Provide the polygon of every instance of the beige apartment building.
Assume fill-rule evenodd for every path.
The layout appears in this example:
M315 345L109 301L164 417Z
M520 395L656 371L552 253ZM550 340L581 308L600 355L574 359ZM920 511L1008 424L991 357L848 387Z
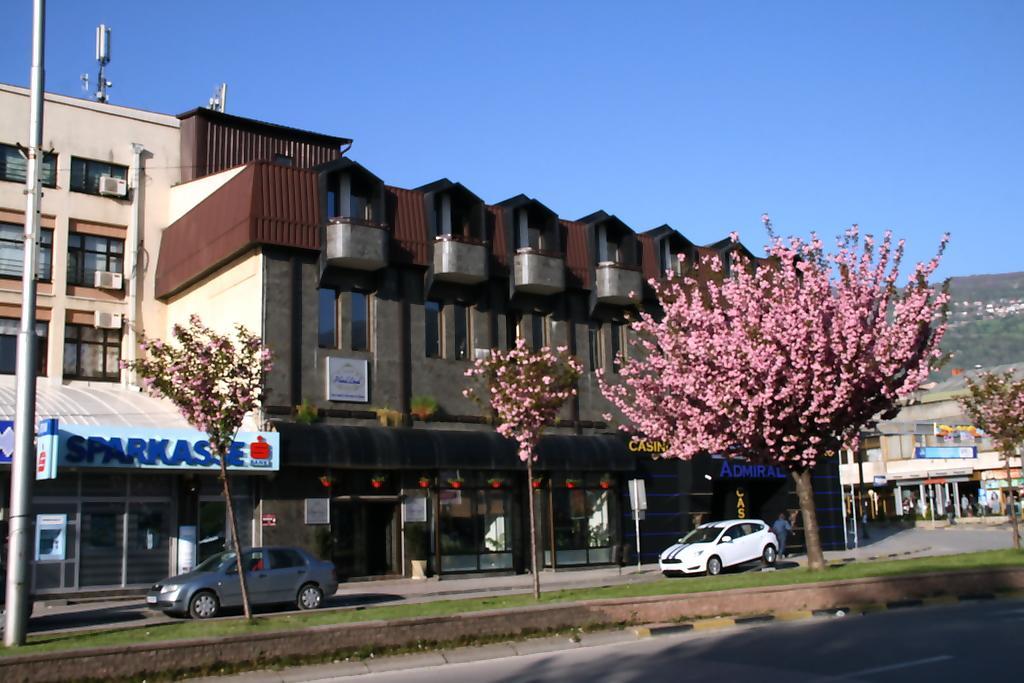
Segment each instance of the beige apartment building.
M40 369L43 384L84 383L105 385L125 381L117 361L133 354L135 332L163 333L163 313L153 294L153 268L162 230L167 224L170 188L180 179L179 119L172 116L47 93L44 108L44 164L37 314L41 339ZM30 92L24 88L0 84L0 228L0 374L13 374L18 320L20 316L25 164L22 150L27 143Z
M867 505L870 517L931 516L933 499L936 516L941 518L949 502L957 516L968 516L986 512L1004 514L1009 473L1015 486L1023 485L1020 457L1010 457L1008 474L1006 456L997 451L991 439L964 414L958 400L967 394L964 374L915 393L905 404L894 419L879 422L874 431L863 436L860 462L844 454L840 470L848 515L851 509L848 493L852 487L861 506ZM998 372L1008 367L991 368ZM967 510L962 504L966 498Z

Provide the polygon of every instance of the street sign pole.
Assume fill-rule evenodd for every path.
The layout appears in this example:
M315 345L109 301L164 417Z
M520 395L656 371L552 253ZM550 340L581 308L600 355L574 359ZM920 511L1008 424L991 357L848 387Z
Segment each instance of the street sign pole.
M37 340L35 331L36 275L41 193L40 181L44 88L44 42L45 0L34 0L30 106L29 146L27 151L26 190L27 195L24 238L21 324L18 337L16 368L15 445L12 461L8 555L6 585L6 607L4 640L7 646L23 645L26 640L30 588L29 573L32 538L30 511L33 476L35 468L34 448L37 353Z

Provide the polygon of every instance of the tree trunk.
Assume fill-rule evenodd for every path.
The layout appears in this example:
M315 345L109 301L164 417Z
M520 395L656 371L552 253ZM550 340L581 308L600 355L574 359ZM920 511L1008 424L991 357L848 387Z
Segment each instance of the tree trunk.
M536 530L534 498L533 473L533 456L532 452L530 457L527 461L527 472L528 480L527 484L529 513L531 570L533 577L533 595L536 601L540 599L540 586L537 562L537 553Z
M226 460L226 454L214 454L219 457L221 469L220 477L223 483L223 494L225 499L233 548L236 555L236 563L240 586L244 616L247 621L251 621L252 619L246 575L243 563L242 548L239 540L238 527L230 490Z
M811 473L809 469L799 470L790 471L795 481L803 521L805 542L808 560L808 568L813 571L819 571L825 569L825 562L821 545L820 532L817 522L811 478Z
M1016 510L1015 499L1015 490L1012 479L1012 469L1010 466L1010 460L1008 455L1007 460L1008 505L1012 528L1013 547L1017 550L1021 550L1021 538ZM1024 462L1022 462L1022 471L1024 471Z

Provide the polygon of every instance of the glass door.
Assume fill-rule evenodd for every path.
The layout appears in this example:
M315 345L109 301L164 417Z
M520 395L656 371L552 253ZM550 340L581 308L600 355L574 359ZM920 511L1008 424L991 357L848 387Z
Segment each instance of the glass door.
M123 538L124 534L124 518L125 506L123 502L83 502L81 508L81 525L79 583L81 587L94 586L121 586L123 582L124 554Z
M202 562L218 552L225 550L227 538L226 515L226 503L222 500L199 500L199 506L197 544L197 564Z

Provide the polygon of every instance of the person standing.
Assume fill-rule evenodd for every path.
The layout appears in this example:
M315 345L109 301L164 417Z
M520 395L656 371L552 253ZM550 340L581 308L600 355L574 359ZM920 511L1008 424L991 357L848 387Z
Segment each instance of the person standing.
M786 540L789 533L792 529L792 525L786 517L785 513L780 513L778 517L772 525L772 530L778 541L779 555L786 558Z
M947 500L945 510L946 515L948 524L953 525L957 522L955 522L954 514L955 512L953 504L951 500Z
M862 536L865 540L870 538L868 528L869 514L870 506L869 502L865 499L862 506L862 514L861 518L862 524Z
M970 506L968 498L966 494L962 494L960 502L961 504L961 516L969 516Z

